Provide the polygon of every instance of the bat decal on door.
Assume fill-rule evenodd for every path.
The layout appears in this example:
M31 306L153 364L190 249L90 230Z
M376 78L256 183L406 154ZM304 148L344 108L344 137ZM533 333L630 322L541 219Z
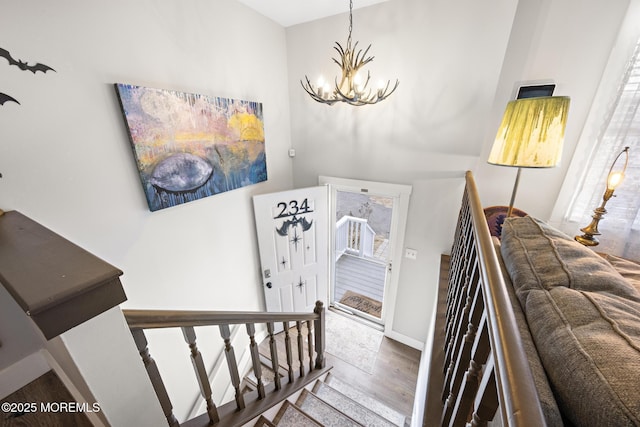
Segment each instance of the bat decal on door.
M311 227L313 223L313 220L307 221L305 217L298 218L293 215L292 219L285 220L282 224L280 228L276 228L276 230L279 235L284 237L288 236L289 227L294 226L301 224L303 231L308 231Z

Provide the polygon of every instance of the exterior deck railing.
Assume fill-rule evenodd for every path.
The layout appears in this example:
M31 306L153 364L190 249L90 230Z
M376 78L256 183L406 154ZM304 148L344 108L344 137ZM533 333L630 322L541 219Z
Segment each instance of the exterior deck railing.
M372 257L374 254L374 241L376 233L371 227L366 219L358 218L350 216L344 216L336 222L336 244L335 246L336 260L340 258L343 254L355 255L359 257Z

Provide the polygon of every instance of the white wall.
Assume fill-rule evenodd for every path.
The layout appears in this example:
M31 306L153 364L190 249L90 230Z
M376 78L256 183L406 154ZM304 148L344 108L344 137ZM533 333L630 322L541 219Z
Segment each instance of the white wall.
M287 153L290 137L285 29L233 0L142 1L101 1L63 0L52 3L33 0L20 1L0 0L0 47L29 63L41 62L54 68L56 72L31 74L0 59L0 91L20 100L21 105L9 102L0 107L0 207L5 210L18 210L123 270L122 281L129 299L124 308L146 308L260 310L263 306L251 195L292 188L292 165ZM115 82L263 102L268 181L183 205L151 213L147 206L114 89ZM189 391L174 390L176 414L179 418L191 407L196 391L191 385ZM186 364L184 376L192 376L188 348L179 335L177 343L168 346Z
M396 313L392 326L395 332L418 341L425 341L437 283L439 255L450 250L465 169L474 169L485 206L508 204L516 170L486 165L486 159L506 104L520 82L554 81L557 85L556 94L571 96L572 100L564 159L561 167L553 170L524 171L517 201L519 207L543 219L549 217L606 61L629 0L605 2L594 0L549 0L491 1L397 0L354 11L354 38L365 48L370 42L375 59L369 68L374 82L381 78L401 79L398 91L379 105L357 108L337 105L330 107L315 103L301 89L298 80L307 75L314 84L321 73L331 81L339 70L332 62L334 41L346 42L348 15L342 15L287 29L292 123L292 143L299 154L294 161L294 182L296 186L312 185L318 174L413 184L405 246L419 249L418 261L403 260Z

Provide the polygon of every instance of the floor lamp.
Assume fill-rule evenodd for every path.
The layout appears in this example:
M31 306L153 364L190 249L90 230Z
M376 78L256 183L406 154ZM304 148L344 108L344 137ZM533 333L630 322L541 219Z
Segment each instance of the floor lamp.
M511 216L521 173L521 168L550 168L558 165L561 157L568 109L570 101L569 97L549 97L526 98L515 100L508 103L488 159L488 163L503 166L517 167L518 169L508 210L507 217Z

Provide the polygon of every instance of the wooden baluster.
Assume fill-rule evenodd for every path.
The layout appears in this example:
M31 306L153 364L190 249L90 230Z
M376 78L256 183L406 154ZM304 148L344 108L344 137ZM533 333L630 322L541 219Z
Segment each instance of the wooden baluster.
M269 336L269 342L270 352L272 364L272 369L274 373L274 380L275 390L281 390L281 384L279 372L279 365L277 347L276 341L274 335L274 323L272 322L267 323L267 328Z
M450 376L445 383L449 385L449 392L445 404L445 409L443 413L443 418L442 425L447 425L453 413L455 404L458 398L463 378L462 370L469 365L471 357L470 352L475 338L476 328L469 322L467 332L464 337L464 344L455 362L456 362Z
M148 342L142 329L134 329L132 333L136 346L141 356L154 390L170 427L178 427L179 424L172 411L173 408L167 392L154 359L151 356L148 349Z
M445 334L445 342L449 341L456 330L456 326L460 319L460 311L465 298L468 294L468 289L473 283L475 259L477 259L475 247L472 240L463 255L467 264L461 267L460 270L459 280L455 286L457 286L456 293L452 302L452 309Z
M230 330L229 325L220 325L219 327L221 335L224 340L225 346L225 354L232 384L235 390L235 397L237 409L244 409L245 405L244 398L240 389L240 380L234 349L230 342Z
M478 324L483 308L478 305L478 298L482 304L482 297L481 288L478 284L478 272L474 271L468 287L464 286L467 290L465 304L456 327L455 334L452 338L452 342L445 354L446 360L450 361L445 376L445 384L449 384L449 381L455 369L459 368L460 353L466 351L470 355L470 346L472 342L468 344L467 349L463 350L463 343L465 339L469 339L468 334L471 327L475 328ZM468 356L464 363L463 369L468 361ZM464 326L466 322L467 328L465 332Z
M452 249L448 282L448 290L447 292L445 318L447 323L449 322L451 315L451 310L453 305L452 301L458 288L457 284L460 282L460 276L462 269L462 265L463 259L462 254L464 247L464 241L461 237L457 237L454 241L454 246ZM460 216L457 226L459 234L463 234L463 229L462 219Z
M456 237L452 251L451 266L449 278L449 287L446 302L447 307L446 314L447 324L451 316L452 301L453 293L458 289L454 285L459 282L459 275L461 274L465 260L463 254L465 247L466 238L471 230L468 226L468 222L469 218L465 203L466 192L463 197L463 201L458 218L456 233Z
M216 424L219 420L219 416L215 405L212 400L212 392L207 373L202 356L197 347L196 342L196 335L193 327L183 327L182 330L185 341L190 346L192 364L196 374L201 393L206 402L207 412L211 424Z
M480 325L481 332L486 331L486 314L484 311L484 301L482 291L479 280L473 279L469 289L469 293L463 314L462 320L467 322L467 329L459 344L457 344L453 353L450 367L446 373L444 393L448 392L445 409L443 413L443 425L447 424L452 414L454 404L459 397L459 393L463 377L463 371L468 365L472 357L472 353L476 338L476 333ZM474 277L477 277L474 270ZM458 334L455 339L458 340ZM461 330L457 332L461 334Z
M474 404L474 412L472 416L471 422L466 425L469 427L486 427L489 421L493 420L499 405L496 384L493 354L490 352L489 359L483 369L482 377Z
M288 377L289 383L293 382L294 378L294 373L292 365L293 361L290 336L289 335L289 321L284 321L283 324L285 335L285 343L286 357L288 368Z
M309 372L311 372L314 368L314 363L313 356L314 352L313 343L313 335L312 331L313 323L311 320L307 321L307 329L308 333L307 338L308 346L309 368Z
M453 380L452 393L455 406L445 413L450 417L445 420L452 426L464 425L471 411L478 387L480 374L490 352L487 312L482 311L484 304L480 291L475 301L472 313L478 312L482 316L478 319L472 316L473 323L480 326L472 328L472 323L469 324L469 331L465 338L465 347L456 369L461 373L455 372ZM468 365L466 372L461 372ZM494 411L497 407L497 402Z
M467 264L457 266L458 271L452 277L448 287L453 290L448 303L446 327L445 332L445 342L449 343L455 333L457 323L460 319L460 313L464 298L467 294L467 289L471 280L471 272L468 264L475 250L472 240L462 249L464 252L460 256Z
M263 382L262 377L262 370L258 350L258 346L255 340L255 325L252 323L247 323L246 326L248 334L250 338L250 350L252 361L253 366L253 370L257 380L258 399L261 399L265 397L265 391Z
M325 367L325 359L324 355L325 345L325 312L322 301L317 301L313 312L319 315L318 319L314 320L315 338L315 346L316 356L315 369L321 369Z
M445 333L445 337L447 344L445 351L445 361L452 363L455 361L455 357L460 339L460 332L463 327L464 320L466 319L466 313L470 304L470 297L468 296L469 284L469 278L467 277L464 284L460 290L460 295L456 298L458 306L455 311L455 315L451 320L449 329Z
M302 321L296 321L296 328L298 333L297 338L298 349L299 367L300 377L303 377L305 375L304 362L304 346L302 330Z
M470 413L470 409L478 386L479 378L481 375L482 365L478 364L472 359L469 364L469 368L464 375L464 381L454 409L453 416L448 424L451 427L465 425Z
M452 330L452 335L445 352L445 360L446 366L444 387L442 398L445 399L448 393L450 394L453 388L452 383L452 378L455 378L453 374L458 367L461 352L463 352L463 344L465 336L471 326L475 327L476 323L470 326L468 324L473 323L470 319L469 313L472 307L475 296L480 288L478 285L477 274L473 274L473 277L468 278L468 283L463 286L461 290L466 297L464 305L457 315L456 319L451 319L456 328ZM463 329L467 323L467 330ZM466 366L468 359L463 363ZM467 354L470 351L468 347Z
M453 340L449 338L450 330L454 321L452 315L454 307L458 298L458 294L463 291L461 287L460 273L462 269L460 266L461 251L462 245L459 240L454 240L455 245L452 249L452 254L448 280L444 328L445 333L443 343L444 356L443 359L443 371L446 375L447 370L450 369L451 361L450 355L453 347ZM458 223L458 229L462 226L459 218Z

